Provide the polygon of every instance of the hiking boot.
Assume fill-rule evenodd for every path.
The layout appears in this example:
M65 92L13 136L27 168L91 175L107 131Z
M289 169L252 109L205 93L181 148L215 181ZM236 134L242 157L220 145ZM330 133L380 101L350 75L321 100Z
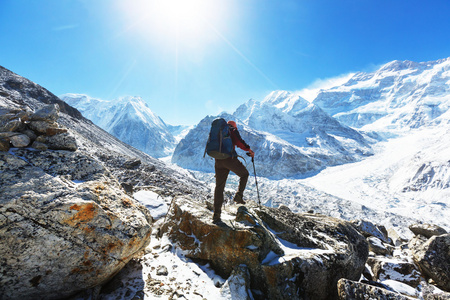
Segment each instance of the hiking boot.
M214 219L212 223L218 226L226 226L226 225L220 218L218 219Z
M233 200L238 204L245 204L245 201L244 201L242 196L241 195L237 193L234 198Z

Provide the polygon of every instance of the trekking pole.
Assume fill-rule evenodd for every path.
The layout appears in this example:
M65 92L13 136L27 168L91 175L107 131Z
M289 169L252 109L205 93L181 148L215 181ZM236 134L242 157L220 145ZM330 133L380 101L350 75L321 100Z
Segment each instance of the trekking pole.
M173 202L174 204L175 197L176 196L172 195L172 199L170 205L166 214L164 218L164 220L163 222L157 230L157 232L156 236L159 240L162 236L162 229L164 228L161 228L165 225L167 217L167 216L170 212L170 210L172 206Z
M261 205L259 192L257 180L255 165L254 161L254 157L252 157L253 169L254 169L255 181L257 192L258 200L259 210L261 210Z

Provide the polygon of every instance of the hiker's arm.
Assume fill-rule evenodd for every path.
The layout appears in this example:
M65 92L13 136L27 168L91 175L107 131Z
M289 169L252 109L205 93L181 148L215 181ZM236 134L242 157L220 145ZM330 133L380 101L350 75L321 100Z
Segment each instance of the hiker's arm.
M250 146L242 139L238 131L236 130L232 130L231 134L232 140L235 145L241 149L245 151L249 151L250 150Z

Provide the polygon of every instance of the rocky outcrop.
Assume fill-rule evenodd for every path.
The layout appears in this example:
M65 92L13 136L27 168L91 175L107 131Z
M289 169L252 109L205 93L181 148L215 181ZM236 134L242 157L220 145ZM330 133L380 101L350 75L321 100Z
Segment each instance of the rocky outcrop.
M367 262L369 266L370 266L374 276L373 280L378 280L382 281L387 280L393 280L407 284L412 287L416 288L420 283L421 275L417 268L413 263L409 262L402 261L397 259L390 259L379 257L370 257Z
M386 289L363 283L349 280L345 279L340 279L338 283L338 289L339 299L344 300L360 300L367 299L390 300L411 300L416 298L409 297L390 291Z
M441 227L433 224L413 224L409 226L409 229L416 235L421 235L427 238L430 238L434 236L445 234L447 233L447 231Z
M22 148L30 146L38 150L48 150L46 149L76 151L78 148L76 140L74 136L68 132L67 128L62 128L56 121L59 117L60 108L58 104L49 104L32 113L25 110L10 110L0 116L0 136L3 140L0 144L0 151L8 151L11 145L18 148Z
M450 292L450 234L442 234L444 235L434 236L424 243L412 249L413 258L415 262L419 267L424 275L434 280L437 286L445 291Z
M360 279L368 254L368 246L363 236L358 233L350 223L340 220L316 214L296 214L285 210L263 207L259 209L251 205L241 206L237 209L222 213L226 224L219 226L212 224L212 212L198 203L187 198L180 197L175 200L174 209L162 230L167 233L176 246L182 249L187 257L196 260L208 262L215 271L228 278L237 266L246 265L250 274L250 285L256 299L263 298L278 299L288 298L297 299L332 299L337 297L336 283L341 278Z
M135 255L149 243L152 219L147 210L121 191L118 184L100 162L82 153L65 151L34 151L30 149L13 149L8 152L0 152L0 240L2 245L0 249L0 293L4 299L54 299L69 296L81 290L101 284L107 281L115 274Z

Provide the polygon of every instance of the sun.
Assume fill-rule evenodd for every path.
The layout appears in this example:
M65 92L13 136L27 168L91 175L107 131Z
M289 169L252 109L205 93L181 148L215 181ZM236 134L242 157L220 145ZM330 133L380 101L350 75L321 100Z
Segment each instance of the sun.
M205 42L214 35L214 30L210 27L215 26L223 19L224 14L227 10L225 6L226 1L212 0L130 0L128 1L120 1L120 11L125 17L129 26L127 31L139 33L142 37L155 40L159 42L176 42L180 44L187 43L200 43Z

